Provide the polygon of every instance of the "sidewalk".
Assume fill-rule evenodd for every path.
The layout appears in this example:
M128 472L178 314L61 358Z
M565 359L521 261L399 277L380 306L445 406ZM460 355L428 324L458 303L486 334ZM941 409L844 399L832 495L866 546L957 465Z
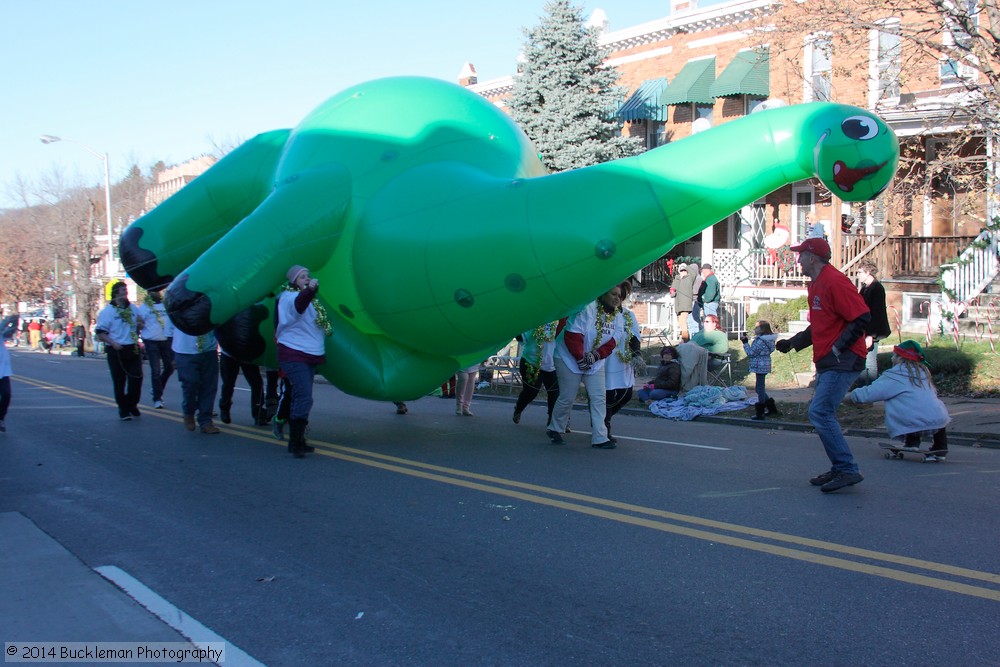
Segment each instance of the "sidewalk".
M972 398L945 396L940 398L945 404L953 421L948 427L949 441L961 445L1000 448L1000 398ZM808 404L812 396L813 388L781 388L768 390L768 394L779 403L797 403ZM761 425L773 428L779 424L785 429L800 428L811 431L812 425L768 419ZM857 435L873 437L887 437L884 430L868 429L849 429L849 435ZM762 423L752 421L748 418L730 417L730 421L734 420L745 421L749 425L757 426Z
M0 632L5 642L118 642L131 641L188 642L179 633L161 621L117 587L87 566L22 514L15 512L0 513L0 531L5 545L0 551L0 573L4 581L4 595L0 597Z
M45 644L57 652L63 649L81 651L113 648L130 650L163 651L163 659L138 660L146 664L177 664L185 651L184 663L224 664L230 667L264 667L261 663L169 603L118 568L108 567L90 568L20 512L0 512L0 530L5 546L0 551L0 575L4 582L4 595L0 597L0 633L5 644L5 663L12 648L26 650L26 646ZM200 659L191 652L211 650L224 652L224 660ZM45 664L84 664L79 660L66 662L48 658Z

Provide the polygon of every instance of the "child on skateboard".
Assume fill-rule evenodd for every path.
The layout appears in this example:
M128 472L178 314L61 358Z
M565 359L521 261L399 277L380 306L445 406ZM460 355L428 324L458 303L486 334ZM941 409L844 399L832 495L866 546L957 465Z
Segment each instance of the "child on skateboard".
M947 451L946 425L951 421L946 406L938 397L921 345L913 340L906 340L893 348L892 367L879 377L870 385L853 390L843 400L847 403L871 403L885 400L886 429L891 437L902 441L904 447L919 449L922 434L932 434L932 446L928 454L943 458Z

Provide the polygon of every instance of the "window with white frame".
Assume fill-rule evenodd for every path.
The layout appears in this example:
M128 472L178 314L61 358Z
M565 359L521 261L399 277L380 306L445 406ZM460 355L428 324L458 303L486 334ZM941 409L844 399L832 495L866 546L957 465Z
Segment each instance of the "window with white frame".
M832 97L832 41L830 33L817 33L808 37L805 45L803 59L805 84L804 101L830 101Z
M952 14L945 17L945 27L942 37L943 56L940 65L940 77L943 84L956 83L964 79L974 79L976 75L976 58L972 53L972 32L978 32L980 10L978 0L960 0L956 3L947 3L946 7Z
M900 92L901 55L900 24L899 19L893 18L879 21L879 28L871 32L871 66L870 71L871 81L870 92L872 105L884 100L898 100Z

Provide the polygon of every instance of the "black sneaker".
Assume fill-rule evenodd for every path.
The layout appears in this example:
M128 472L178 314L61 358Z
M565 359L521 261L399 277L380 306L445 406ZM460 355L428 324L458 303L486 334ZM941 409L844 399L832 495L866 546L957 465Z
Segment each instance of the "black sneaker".
M592 447L596 448L607 449L613 449L617 447L617 444L611 440L604 441L606 442L592 444Z
M833 479L837 476L837 472L832 469L814 477L809 480L810 484L817 486L821 486L825 484Z
M821 491L826 493L838 490L845 487L859 483L864 479L860 473L852 472L843 472L837 471L835 477L821 486Z
M564 444L564 440L560 434L556 431L550 429L546 431L547 436L548 436L553 444Z
M130 410L130 416L137 418L141 417L141 413L137 408L133 408L135 409Z
M127 415L120 416L120 421L131 421L133 417L129 414L125 414Z

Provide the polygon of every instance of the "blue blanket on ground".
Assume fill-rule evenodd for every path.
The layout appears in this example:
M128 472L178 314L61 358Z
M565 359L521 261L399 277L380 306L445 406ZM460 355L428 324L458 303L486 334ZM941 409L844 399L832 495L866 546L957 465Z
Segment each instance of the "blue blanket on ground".
M649 410L658 416L671 419L688 421L700 416L742 410L754 405L757 401L756 395L748 397L746 388L742 386L722 387L701 385L694 388L683 396L676 399L664 399L651 403Z

